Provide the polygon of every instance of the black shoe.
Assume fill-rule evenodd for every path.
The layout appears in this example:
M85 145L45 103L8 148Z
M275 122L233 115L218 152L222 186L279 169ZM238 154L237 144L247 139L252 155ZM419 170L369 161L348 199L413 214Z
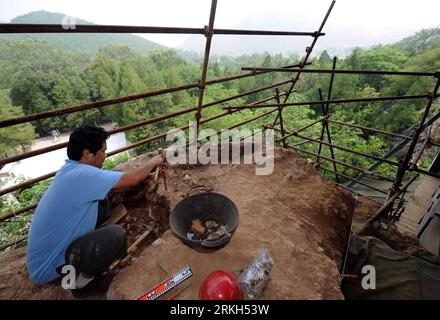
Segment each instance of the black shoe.
M95 278L82 289L72 289L71 291L73 296L78 299L86 299L103 300L106 298L105 295L112 281L115 274L113 273L107 273L95 277Z

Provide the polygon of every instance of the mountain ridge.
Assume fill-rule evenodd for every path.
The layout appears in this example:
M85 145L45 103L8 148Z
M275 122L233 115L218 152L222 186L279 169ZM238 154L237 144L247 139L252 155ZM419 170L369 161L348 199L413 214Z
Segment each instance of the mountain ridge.
M67 51L73 53L80 53L88 57L94 56L99 49L106 46L114 44L125 44L134 50L140 53L145 54L152 50L159 49L164 49L168 47L148 40L139 36L131 34L99 34L95 33L79 34L62 34L6 34L0 35L0 40L25 40L29 39L42 40L53 46ZM94 23L78 18L66 16L65 14L40 10L21 15L11 19L10 23L16 24L21 23L26 24L69 24L73 23L78 24L89 24L94 25Z

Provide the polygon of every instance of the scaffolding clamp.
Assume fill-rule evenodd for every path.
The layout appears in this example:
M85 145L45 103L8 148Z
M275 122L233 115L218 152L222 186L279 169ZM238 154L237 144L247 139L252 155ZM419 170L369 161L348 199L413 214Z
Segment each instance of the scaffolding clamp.
M317 38L323 34L318 31L314 31L316 32L313 32L312 37Z
M212 37L213 33L213 32L208 25L205 25L204 28L204 36L207 38Z
M204 90L206 88L206 84L201 80L200 80L197 85L198 89L200 90Z

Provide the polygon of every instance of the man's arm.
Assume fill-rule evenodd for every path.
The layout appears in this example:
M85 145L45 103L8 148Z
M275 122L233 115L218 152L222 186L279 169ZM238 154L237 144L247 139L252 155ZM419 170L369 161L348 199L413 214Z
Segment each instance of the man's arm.
M123 174L119 181L113 186L113 189L117 189L121 188L132 187L136 185L147 178L150 172L156 167L164 162L163 155L158 155L149 160L147 163L138 168L129 171Z

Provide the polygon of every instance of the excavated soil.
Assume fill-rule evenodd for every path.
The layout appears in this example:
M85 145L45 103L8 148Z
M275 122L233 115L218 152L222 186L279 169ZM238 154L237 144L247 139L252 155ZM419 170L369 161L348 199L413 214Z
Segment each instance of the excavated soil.
M190 286L174 299L197 299L200 286L207 275L216 270L223 270L237 274L251 262L261 249L267 248L274 261L275 266L270 283L261 296L262 299L343 299L340 289L340 276L338 272L347 240L354 207L354 199L350 193L321 177L313 166L313 162L299 158L292 152L282 149L275 149L275 168L273 174L265 176L255 176L255 165L209 165L175 166L168 169L167 176L167 192L161 182L157 192L167 198L172 209L182 198L182 195L190 192L192 186L202 185L228 197L236 204L240 213L240 222L230 242L224 247L211 253L201 253L185 245L170 231L147 247L131 261L131 265L123 269L113 280L107 293L107 299L134 299L147 291L186 265L191 267L194 275L178 287ZM124 171L137 166L144 162L147 156L135 159L117 168ZM177 287L171 292L179 291Z
M128 246L145 230L152 229L151 235L145 239L131 257L113 271L114 277L106 295L82 297L93 299L135 299L186 265L191 267L194 275L178 287L190 286L173 299L197 299L200 286L206 276L217 269L237 274L252 262L261 249L266 248L272 257L275 265L271 280L262 295L261 299L344 299L340 289L340 266L347 241L355 203L351 193L320 176L312 161L299 158L295 153L281 148L275 148L275 165L273 175L257 176L255 172L256 165L180 165L168 167L166 174L167 191L161 177L157 187L151 179L136 188L113 194L111 198L112 206L123 203L129 212L119 223L128 231ZM230 198L238 206L240 222L231 240L225 247L210 253L202 253L185 246L169 229L169 214L184 194L201 192L196 185L202 185ZM73 299L71 292L61 289L58 283L37 287L28 280L25 264L25 247L0 255L0 299ZM152 155L142 155L133 160L118 166L115 170L124 171L137 167L149 159ZM162 298L166 299L180 289L176 288Z

